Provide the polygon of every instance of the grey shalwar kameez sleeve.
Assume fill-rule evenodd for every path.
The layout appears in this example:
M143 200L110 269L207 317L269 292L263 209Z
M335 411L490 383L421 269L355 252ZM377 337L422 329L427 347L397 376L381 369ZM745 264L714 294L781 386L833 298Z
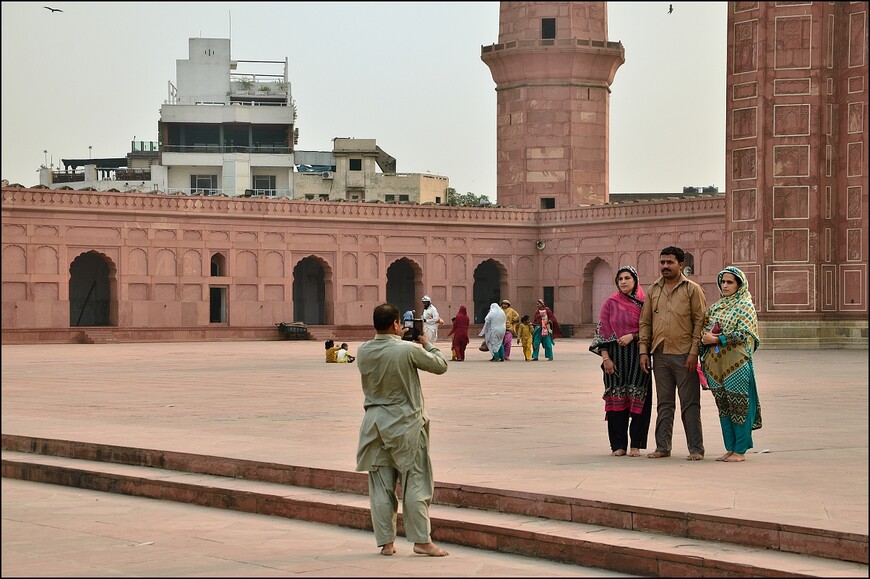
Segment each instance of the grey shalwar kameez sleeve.
M448 365L440 351L430 344L424 349L393 334L378 334L372 339L359 347L356 362L362 378L365 414L360 429L356 471L369 471L369 490L372 518L377 544L381 546L395 540L397 502L395 487L397 480L401 479L403 492L403 515L406 538L415 543L431 543L428 509L434 492L428 437L429 422L417 369L437 374L446 372Z

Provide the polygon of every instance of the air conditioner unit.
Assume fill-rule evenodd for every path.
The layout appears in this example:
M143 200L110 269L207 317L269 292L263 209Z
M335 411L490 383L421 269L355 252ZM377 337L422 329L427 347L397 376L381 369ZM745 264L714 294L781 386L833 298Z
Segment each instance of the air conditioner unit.
M334 177L334 172L330 171L325 171L321 173L322 179L333 179Z

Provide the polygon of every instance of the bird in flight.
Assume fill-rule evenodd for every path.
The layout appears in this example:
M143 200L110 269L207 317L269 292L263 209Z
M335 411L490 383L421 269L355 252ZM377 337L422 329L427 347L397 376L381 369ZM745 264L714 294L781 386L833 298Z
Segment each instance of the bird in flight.
M54 8L48 6L44 6L44 8L54 13L55 12L63 12L63 10Z
M673 11L673 5L671 4L669 4L669 7L668 14L671 14Z

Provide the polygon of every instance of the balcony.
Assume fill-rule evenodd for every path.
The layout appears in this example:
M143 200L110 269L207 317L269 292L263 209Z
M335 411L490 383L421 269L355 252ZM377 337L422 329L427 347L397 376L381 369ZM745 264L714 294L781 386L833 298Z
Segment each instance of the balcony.
M165 153L219 153L217 154L232 153L265 154L291 154L292 150L289 146L285 146L272 144L257 144L245 146L237 145L203 144L194 144L192 145L163 145L162 150Z

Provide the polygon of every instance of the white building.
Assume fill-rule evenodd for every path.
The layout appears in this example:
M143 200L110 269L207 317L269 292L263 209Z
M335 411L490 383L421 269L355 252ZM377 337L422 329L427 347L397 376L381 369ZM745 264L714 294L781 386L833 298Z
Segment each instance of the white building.
M294 151L298 138L295 107L288 77L288 61L231 60L230 39L190 38L188 59L177 59L176 84L169 82L167 100L161 107L158 128L159 142L134 141L126 157L99 159L63 159L65 171L41 167L40 184L54 189L62 188L129 191L134 190L172 194L287 198L294 199L447 204L448 178L429 174L396 174L396 160L379 148L374 139L335 138L331 152Z

